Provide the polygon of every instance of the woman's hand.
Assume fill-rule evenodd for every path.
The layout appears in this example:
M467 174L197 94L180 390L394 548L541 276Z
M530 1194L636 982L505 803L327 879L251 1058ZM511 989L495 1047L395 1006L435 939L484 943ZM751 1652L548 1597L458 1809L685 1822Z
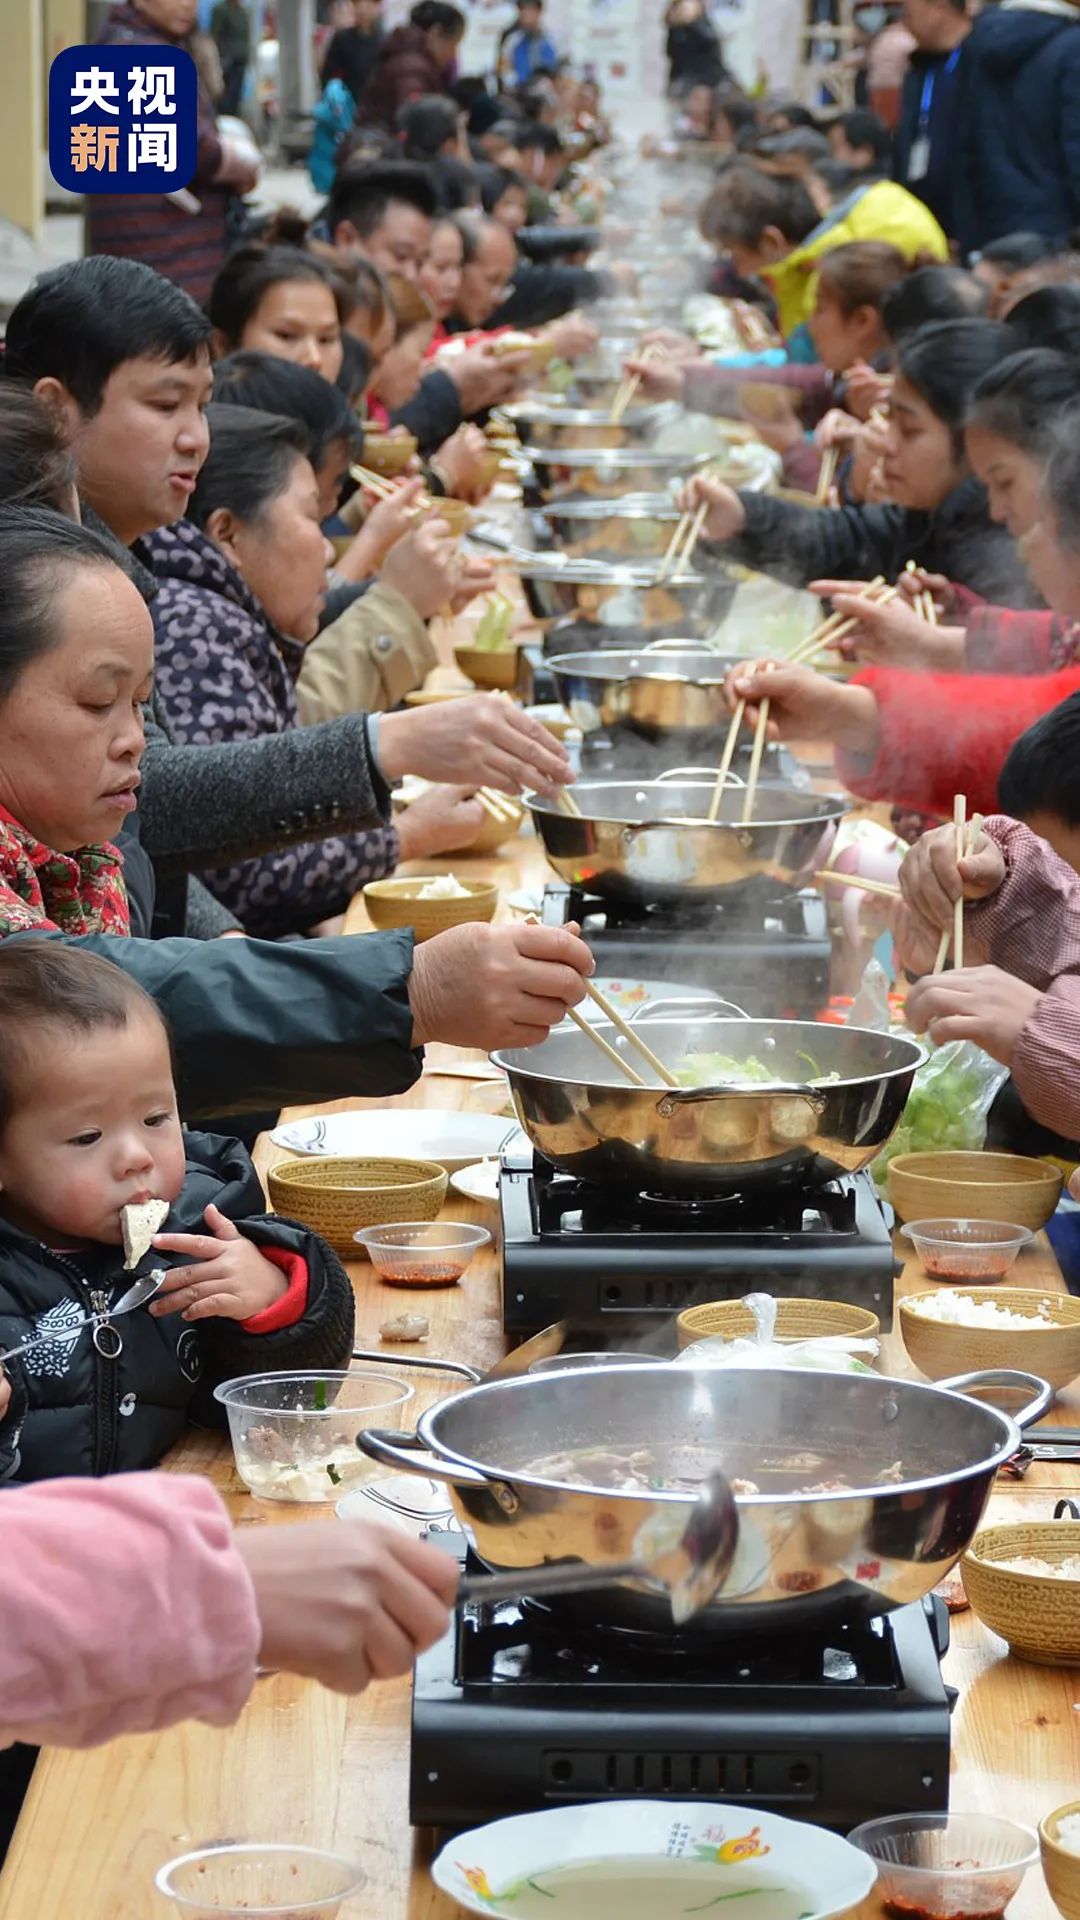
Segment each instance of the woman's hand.
M849 447L858 436L859 424L851 414L839 408L832 408L822 418L814 431L813 440L816 447L823 452L828 449Z
M476 839L484 822L486 812L471 787L440 785L421 795L395 818L402 861L423 858L468 847Z
M640 382L639 392L647 401L682 401L686 371L694 363L689 359L631 357L624 362L624 375L637 375Z
M713 541L722 542L735 538L744 530L746 522L745 510L739 496L724 483L713 476L705 474L695 474L680 489L677 502L680 512L694 514L703 503L708 508L703 528L705 535Z
M594 958L573 924L558 928L527 923L493 926L469 922L426 941L415 950L408 992L414 1020L413 1045L436 1040L487 1050L537 1044L585 996L584 980L595 971Z
M864 361L858 361L844 375L847 409L859 420L867 422L873 410L887 403L891 395L893 382L891 376L878 374Z
M957 599L953 583L942 575L929 573L923 568L904 569L898 578L896 584L900 592L909 603L915 605L922 594L930 593L939 617L947 617L957 612Z
M895 600L882 604L860 597L860 589L849 582L823 581L813 583L809 590L831 600L836 613L859 620L855 631L838 640L826 639L825 647L846 659L872 662L913 671L962 671L966 637L964 630L933 627L905 601Z
M979 833L969 855L957 857L957 829L950 823L924 834L906 854L899 875L902 896L908 907L927 926L939 934L953 927L955 905L959 900L976 901L989 897L999 889L1006 875L1006 863L1000 847L984 830Z
M886 498L883 467L889 429L885 423L872 421L857 428L852 444L851 464L846 476L847 491L852 500L869 503Z
M994 966L978 966L924 977L911 987L906 1003L906 1019L914 1032L925 1032L936 1045L967 1039L1007 1067L1011 1066L1016 1045L1044 995L1037 989Z
M461 562L459 539L444 520L432 518L396 543L380 570L380 580L400 593L412 606L422 620L428 620L452 602L459 585Z
M767 696L770 703L766 737L771 740L829 740L860 756L870 757L876 752L878 736L877 702L868 688L841 685L804 666L786 666L782 663L762 662L736 666L728 677L724 695L732 712L740 699L746 700L745 723L748 728L756 726L760 701Z
M595 325L584 314L573 312L548 324L540 330L542 336L555 343L556 354L564 360L572 361L592 351L598 344L599 334Z
M171 1270L148 1310L155 1317L166 1317L179 1312L187 1322L215 1316L244 1322L268 1308L288 1290L285 1272L263 1255L213 1203L204 1210L208 1234L157 1234L152 1244L156 1250L187 1256L199 1264Z
M441 482L448 496L470 502L479 501L491 489L492 481L484 472L490 451L489 442L477 426L465 423L441 445L431 462L432 470Z
M422 478L407 480L388 497L367 496L372 502L361 528L335 565L335 570L342 579L355 582L369 578L378 571L395 545L410 532L418 516L420 498L424 490Z
M454 1557L394 1529L355 1519L325 1527L249 1527L237 1530L233 1541L251 1579L261 1628L260 1663L268 1669L303 1675L341 1693L357 1693L372 1681L410 1673L416 1657L445 1633L461 1573Z
M499 694L483 694L381 716L379 728L379 758L386 778L392 781L410 772L435 782L491 786L514 795L526 787L543 791L571 783L573 776L566 750L541 725Z

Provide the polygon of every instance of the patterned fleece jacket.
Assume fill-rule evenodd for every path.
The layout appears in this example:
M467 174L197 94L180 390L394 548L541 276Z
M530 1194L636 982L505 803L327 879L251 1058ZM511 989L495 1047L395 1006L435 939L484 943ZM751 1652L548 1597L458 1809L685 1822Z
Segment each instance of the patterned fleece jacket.
M185 520L152 535L144 542L159 587L151 607L155 630L156 692L174 741L199 746L287 732L300 726L294 681L303 659L304 647L277 633L238 573L202 531ZM249 933L266 939L299 933L343 911L360 885L391 870L399 856L398 833L390 827L342 833L275 850L202 875L210 890L235 913Z

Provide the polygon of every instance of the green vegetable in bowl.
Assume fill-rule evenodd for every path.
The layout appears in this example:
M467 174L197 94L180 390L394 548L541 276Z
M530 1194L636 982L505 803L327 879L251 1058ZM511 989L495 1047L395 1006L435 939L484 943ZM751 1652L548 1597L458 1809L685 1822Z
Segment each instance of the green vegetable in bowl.
M477 651L501 652L509 643L511 626L514 610L512 602L499 593L493 593L487 596L485 610L477 628L473 644Z
M837 1072L823 1074L817 1062L808 1054L801 1052L795 1056L811 1070L807 1075L783 1075L753 1055L741 1059L718 1052L695 1052L686 1055L673 1069L678 1085L689 1088L699 1087L786 1086L796 1083L811 1086L828 1085L840 1079Z

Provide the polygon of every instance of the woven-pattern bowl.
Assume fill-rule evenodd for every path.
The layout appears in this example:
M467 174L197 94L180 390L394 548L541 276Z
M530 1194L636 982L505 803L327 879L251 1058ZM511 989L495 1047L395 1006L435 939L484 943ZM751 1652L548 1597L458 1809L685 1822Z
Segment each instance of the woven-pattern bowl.
M1005 1639L1016 1657L1041 1665L1080 1667L1080 1581L1010 1570L994 1563L1031 1554L1053 1565L1080 1554L1080 1522L1063 1520L1043 1522L1015 1522L978 1531L961 1564L964 1585L972 1608L985 1625ZM1075 1855L1075 1913L1080 1916L1080 1857Z
M1080 1853L1064 1846L1058 1838L1059 1823L1068 1816L1080 1816L1080 1800L1062 1805L1044 1817L1039 1826L1040 1845L1043 1871L1049 1893L1063 1920L1080 1920Z
M1080 1298L1064 1293L1044 1293L1038 1289L961 1286L954 1297L969 1297L978 1305L991 1303L1012 1313L1031 1316L1031 1328L1011 1326L973 1326L939 1321L919 1313L915 1304L927 1294L913 1294L899 1303L898 1321L908 1355L922 1373L933 1381L974 1370L1005 1368L1021 1369L1046 1381L1056 1389L1065 1386L1080 1373ZM1038 1312L1046 1302L1045 1316ZM926 1291L935 1293L946 1289L937 1288Z
M516 644L494 649L479 649L464 642L454 646L454 657L459 670L478 687L488 690L511 691L518 681L520 665L520 650Z
M880 1334L880 1320L875 1313L840 1302L792 1297L777 1298L776 1342L783 1344L827 1336L839 1336L856 1339L874 1339ZM710 1338L734 1339L753 1337L756 1325L751 1313L742 1300L727 1300L700 1304L679 1314L675 1324L680 1351L698 1340Z
M459 883L467 889L467 896L419 898L419 892L432 876L414 876L369 882L363 889L363 897L373 926L380 930L411 927L418 943L452 927L469 922L489 922L494 916L499 890L494 883L465 880Z
M446 1196L447 1171L435 1162L405 1159L331 1157L283 1161L270 1170L267 1180L272 1208L318 1232L337 1251L355 1259L354 1236L362 1228L406 1221L436 1219Z
M363 449L363 463L369 470L387 478L394 478L402 474L417 451L418 443L414 436L407 433L393 435L376 431L369 431L365 427Z
M1007 1154L957 1151L940 1151L897 1155L888 1166L888 1195L899 1218L905 1221L932 1218L990 1219L1011 1222L1035 1232L1044 1226L1057 1206L1062 1184L1061 1172L1045 1161Z

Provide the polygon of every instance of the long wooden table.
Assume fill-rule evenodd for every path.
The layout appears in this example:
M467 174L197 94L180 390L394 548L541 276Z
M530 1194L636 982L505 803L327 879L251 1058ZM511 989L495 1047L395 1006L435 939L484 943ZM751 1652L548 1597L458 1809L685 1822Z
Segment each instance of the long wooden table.
M1 1920L150 1920L173 1910L152 1891L153 1873L169 1857L209 1840L242 1837L331 1845L362 1863L367 1879L366 1892L344 1912L352 1920L448 1920L456 1910L429 1882L430 1835L413 1835L407 1816L410 1686L404 1679L348 1701L305 1681L277 1676L260 1681L237 1725L223 1733L190 1723L163 1734L128 1738L88 1754L46 1751L38 1763L0 1885ZM1080 1766L1080 1727L1074 1674L1021 1664L1007 1656L1005 1647L969 1613L955 1617L945 1675L961 1691L953 1719L953 1806L992 1809L1032 1823L1075 1794ZM424 1352L486 1368L503 1352L496 1253L492 1247L476 1258L458 1287L424 1296L432 1334ZM251 1500L234 1473L229 1445L215 1435L193 1432L171 1455L170 1468L206 1473L225 1495L238 1525L337 1524L331 1508L281 1508ZM1062 1492L1080 1493L1080 1465L1039 1466L1019 1485L999 1485L989 1517L1047 1518ZM428 1071L404 1101L409 1105L498 1111L505 1095L501 1087ZM357 1302L357 1345L377 1347L380 1323L416 1299L378 1283L366 1263L351 1267ZM490 859L469 861L468 873L498 879L504 891L541 884L545 864L534 842L523 837ZM1018 1268L1018 1281L1044 1289L1062 1286L1053 1254L1042 1237ZM1051 1920L1052 1910L1038 1870L1029 1875L1010 1913L1013 1920ZM913 1373L898 1335L889 1339L886 1362L892 1373ZM1075 1387L1058 1400L1058 1419L1080 1425L1080 1394ZM491 1216L451 1195L446 1215L491 1224ZM927 1285L920 1268L907 1265L897 1295ZM418 1411L441 1394L416 1373ZM429 1049L429 1069L463 1058L450 1048ZM281 1153L264 1141L257 1156L262 1171ZM359 933L367 922L356 902L348 926ZM425 861L426 872L462 864Z

